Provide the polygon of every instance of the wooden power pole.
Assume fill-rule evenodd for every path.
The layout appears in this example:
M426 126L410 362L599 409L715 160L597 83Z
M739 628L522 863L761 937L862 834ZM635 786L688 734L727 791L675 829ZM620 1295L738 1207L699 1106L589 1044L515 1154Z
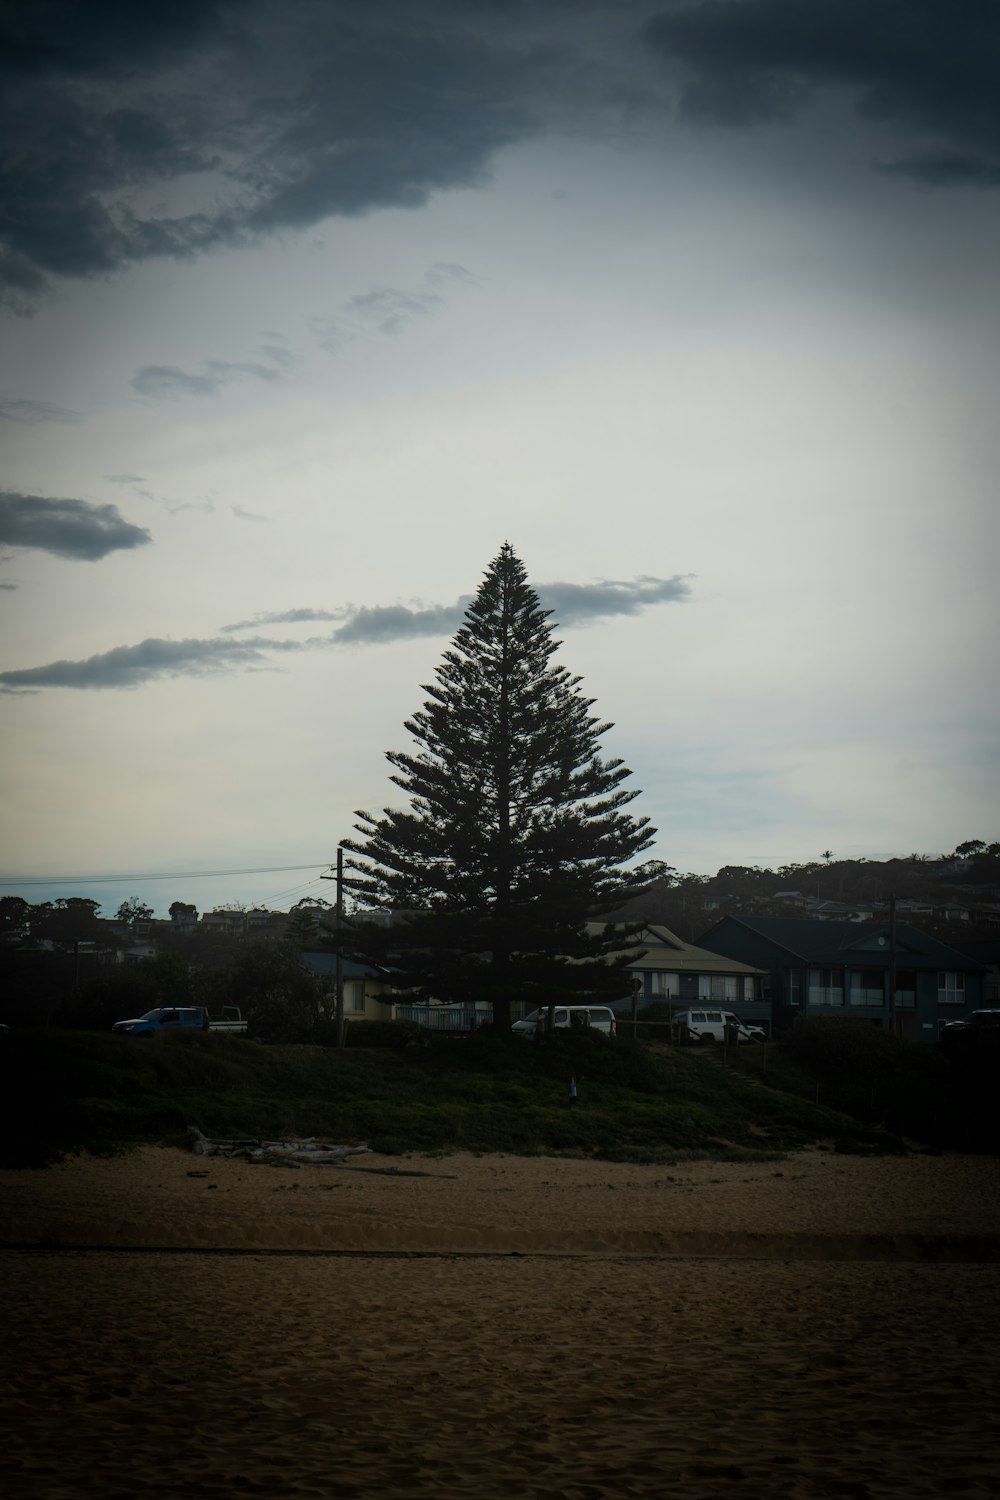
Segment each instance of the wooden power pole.
M891 1035L896 1036L898 1020L897 1015L897 962L896 939L896 898L894 894L889 897L889 1029Z
M336 1007L335 1011L336 1033L336 1046L343 1049L345 1043L344 986L343 929L344 906L343 899L343 848L338 844L336 868L336 918L337 938L335 980Z
M335 973L335 1044L339 1049L345 1046L344 982L343 941L344 906L343 895L343 848L338 844L335 876L324 874L321 879L335 879L335 914L336 936Z

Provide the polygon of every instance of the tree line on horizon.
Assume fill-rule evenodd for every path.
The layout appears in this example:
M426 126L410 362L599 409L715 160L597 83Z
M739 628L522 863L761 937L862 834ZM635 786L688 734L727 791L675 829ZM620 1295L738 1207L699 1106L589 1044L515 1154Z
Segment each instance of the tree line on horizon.
M1000 841L964 840L951 854L894 856L884 859L827 857L777 866L724 864L713 874L680 872L668 867L643 896L646 921L664 921L666 909L697 909L699 896L771 900L779 891L799 889L805 894L838 901L885 902L891 894L903 899L975 900L979 886L1000 897ZM88 935L106 941L111 925L133 929L140 922L156 918L154 909L134 898L120 904L111 918L101 917L99 898L74 896L33 903L19 896L0 896L0 943L10 944L29 940L88 941ZM296 938L321 941L325 923L333 922L333 904L326 899L305 896L277 916L287 915ZM206 935L199 922L202 916L195 904L175 900L169 907L170 918L187 917L180 930L200 936ZM211 908L211 913L245 914L266 909L233 902Z

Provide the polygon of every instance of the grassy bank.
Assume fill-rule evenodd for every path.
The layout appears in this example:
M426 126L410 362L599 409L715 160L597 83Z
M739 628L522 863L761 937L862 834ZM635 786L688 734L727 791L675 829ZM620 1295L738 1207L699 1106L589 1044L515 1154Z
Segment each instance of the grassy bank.
M775 1087L744 1064L724 1069L716 1056L566 1031L531 1044L487 1034L425 1037L403 1049L260 1045L242 1038L190 1032L140 1039L74 1031L26 1030L4 1033L0 1055L5 1081L0 1159L4 1165L41 1166L78 1150L107 1153L145 1142L183 1143L189 1124L212 1136L263 1139L313 1135L340 1143L366 1142L378 1151L576 1152L618 1160L762 1159L818 1142L840 1150L899 1150L898 1132L887 1122L857 1120L801 1089ZM577 1079L578 1101L569 1104L569 1078Z

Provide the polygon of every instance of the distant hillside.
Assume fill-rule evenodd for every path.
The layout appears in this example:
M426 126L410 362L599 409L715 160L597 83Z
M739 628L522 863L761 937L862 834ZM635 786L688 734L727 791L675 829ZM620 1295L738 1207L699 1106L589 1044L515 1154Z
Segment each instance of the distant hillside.
M949 855L914 855L886 860L836 859L830 851L814 861L774 869L739 865L723 866L714 876L671 872L645 895L623 909L622 915L663 923L689 941L695 941L724 914L743 912L757 915L814 917L844 920L876 920L888 914L890 898L895 896L899 918L946 941L977 940L1000 936L1000 842L968 840Z

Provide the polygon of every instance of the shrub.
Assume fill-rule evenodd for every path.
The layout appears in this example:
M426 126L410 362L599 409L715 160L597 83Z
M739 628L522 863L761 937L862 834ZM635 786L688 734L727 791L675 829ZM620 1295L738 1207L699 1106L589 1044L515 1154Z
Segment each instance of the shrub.
M187 965L174 954L163 954L131 964L106 969L88 982L79 993L66 996L53 1017L57 1025L88 1030L109 1031L116 1021L140 1015L157 1006L173 1004L190 1004L193 1000L192 981Z
M791 1060L821 1080L832 1080L848 1075L866 1081L875 1081L898 1069L902 1050L908 1046L867 1020L851 1017L824 1017L806 1020L797 1025L783 1041L783 1050Z
M815 1018L802 1023L782 1042L782 1053L820 1085L823 1101L858 1118L883 1123L889 1129L935 1143L952 1132L947 1071L939 1049L923 1044L902 1040L861 1019L845 1018Z
M415 1022L403 1020L352 1020L347 1023L345 1033L346 1045L350 1047L373 1048L402 1048L426 1043L429 1037L428 1030ZM327 1045L335 1045L336 1038L327 1034L329 1028L325 1028L322 1040Z

